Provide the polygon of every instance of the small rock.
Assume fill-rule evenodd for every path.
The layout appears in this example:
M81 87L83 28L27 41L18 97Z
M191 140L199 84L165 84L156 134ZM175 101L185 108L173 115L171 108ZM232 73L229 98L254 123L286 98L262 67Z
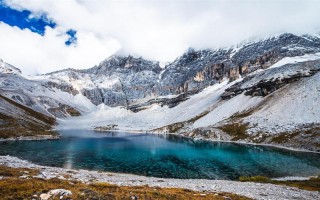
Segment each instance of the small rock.
M51 197L51 195L49 194L44 193L40 195L40 200L49 200Z
M134 195L135 196L131 196L131 199L134 200L138 200L138 197Z
M28 175L23 175L18 178L24 179L28 178Z
M62 189L53 189L55 190L51 190L47 193L54 196L59 195L63 197L64 196L68 196L72 195L72 192L68 190Z

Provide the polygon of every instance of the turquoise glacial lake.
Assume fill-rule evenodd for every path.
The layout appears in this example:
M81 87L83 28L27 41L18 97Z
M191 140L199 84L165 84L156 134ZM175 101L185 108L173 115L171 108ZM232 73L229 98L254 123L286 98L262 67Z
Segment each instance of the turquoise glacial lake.
M35 141L12 141L0 142L0 155L9 155L18 157L41 165L77 169L99 170L111 172L126 173L148 176L167 178L196 179L221 179L236 180L241 176L254 176L259 175L271 177L298 176L320 175L320 154L292 151L271 147L248 145L231 143L219 142L196 141L172 135L160 135L112 132L106 133L100 133L92 131L76 130L69 130L59 132L63 137L59 140Z

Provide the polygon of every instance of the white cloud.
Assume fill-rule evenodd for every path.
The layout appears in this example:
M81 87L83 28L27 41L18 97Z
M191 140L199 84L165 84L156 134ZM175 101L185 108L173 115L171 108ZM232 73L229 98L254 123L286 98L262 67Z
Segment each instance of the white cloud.
M163 61L171 61L185 51L188 47L201 48L212 48L232 45L253 36L264 36L281 32L306 33L311 33L319 30L320 24L318 20L320 16L318 9L320 5L320 1L294 0L275 0L263 1L245 0L241 1L221 0L189 0L185 1L179 0L145 0L131 1L127 0L117 1L79 0L5 0L7 4L17 9L27 9L32 11L35 16L45 13L58 24L56 29L47 28L46 34L42 37L28 31L10 27L0 24L0 39L1 45L0 56L29 73L40 72L46 72L67 67L83 68L90 67L98 63L122 47L122 51L151 59ZM77 30L78 45L70 47L64 46L65 35L60 36L62 32L69 29ZM2 45L3 40L7 41L6 45ZM12 33L6 35L5 31Z
M107 38L96 38L93 33L80 32L77 34L78 40L77 45L66 46L64 42L67 40L68 36L64 32L58 28L53 29L47 26L44 36L32 32L28 29L24 29L22 30L17 27L12 27L4 23L0 22L0 57L5 61L21 69L25 74L32 74L45 73L70 67L75 68L83 68L92 67L100 61L112 54L120 48L120 46L117 41Z

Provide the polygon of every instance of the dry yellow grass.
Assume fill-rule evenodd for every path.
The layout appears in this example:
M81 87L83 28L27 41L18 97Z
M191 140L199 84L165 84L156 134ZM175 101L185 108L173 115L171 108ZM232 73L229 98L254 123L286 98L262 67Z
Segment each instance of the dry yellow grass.
M154 199L165 200L170 199L175 200L179 199L184 200L223 200L227 199L240 200L245 200L250 198L242 197L237 195L224 193L200 193L186 189L168 188L163 188L144 186L129 187L127 186L119 186L106 183L85 184L77 181L72 181L56 179L43 180L45 179L32 178L33 175L40 173L36 170L26 169L15 169L2 166L0 169L0 176L6 177L0 181L0 195L1 199L6 200L32 199L33 194L38 196L43 193L47 193L49 190L61 188L69 190L72 192L72 196L64 197L64 199L75 199L84 200L88 199L93 200L106 200L113 199L117 200L128 199L135 197L140 200L149 200ZM28 174L29 178L19 178L19 176ZM60 197L56 197L57 200Z

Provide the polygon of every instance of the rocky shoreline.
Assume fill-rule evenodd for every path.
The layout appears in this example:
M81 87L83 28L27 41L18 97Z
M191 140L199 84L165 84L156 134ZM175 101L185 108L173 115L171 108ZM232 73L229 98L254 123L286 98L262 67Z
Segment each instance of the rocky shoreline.
M214 142L234 143L237 144L251 145L258 146L272 147L275 148L288 150L293 151L303 152L310 153L315 153L320 154L320 151L314 151L302 148L293 147L289 147L285 146L272 144L262 143L256 143L243 141L239 141L221 140L213 139L209 138L197 137L188 137L184 135L177 134L173 134L176 135L190 139L196 140L200 140Z
M215 138L196 137L191 137L186 135L175 133L162 133L149 131L135 130L129 130L111 129L117 126L115 124L112 128L97 127L91 130L101 133L102 135L104 131L105 132L126 132L136 134L141 133L146 134L167 135L173 135L197 141L198 140L213 142L218 142L231 143L249 145L272 147L282 149L293 151L305 152L310 153L315 153L320 154L320 151L314 151L302 148L293 147L289 147L281 145L270 144L264 143L256 143L244 141L242 141L220 140ZM56 140L61 138L61 135L38 135L36 136L23 136L7 138L0 138L0 142L9 141L21 141L42 140Z
M0 138L0 142L9 141L21 141L26 140L24 141L33 140L55 140L60 139L61 136L59 135L37 135L35 136L22 136L16 137L4 138Z
M221 180L190 179L173 179L149 177L127 174L113 173L93 171L83 170L66 169L54 167L40 166L18 158L9 156L0 156L0 165L2 165L13 168L25 168L36 169L40 171L38 178L47 179L57 178L67 180L74 180L86 183L104 182L114 184L121 186L140 186L147 185L151 187L176 188L181 188L190 189L195 191L224 192L232 193L256 199L273 199L277 200L292 199L317 199L320 194L319 192L302 190L292 187L269 184Z
M320 154L320 151L314 151L302 148L284 146L282 145L271 144L263 143L256 143L244 141L237 141L225 140L221 139L200 137L200 136L195 137L191 137L187 135L176 133L163 133L150 131L136 130L130 130L110 129L100 129L100 126L96 128L91 130L98 132L102 134L104 133L102 132L126 132L136 134L140 133L146 134L165 135L173 135L196 141L199 140L213 142L218 142L231 143L249 145L271 147L288 150L293 151L303 152Z

